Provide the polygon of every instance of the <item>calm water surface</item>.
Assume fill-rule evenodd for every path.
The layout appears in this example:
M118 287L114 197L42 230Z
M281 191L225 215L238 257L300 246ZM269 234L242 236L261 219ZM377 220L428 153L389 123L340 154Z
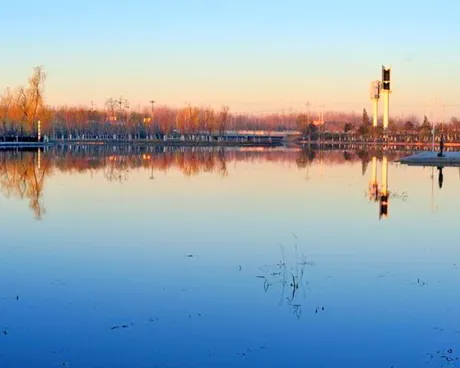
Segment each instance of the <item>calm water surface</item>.
M459 367L460 347L460 261L458 215L460 204L460 178L458 169L444 169L441 189L438 169L405 167L392 162L401 152L312 151L295 149L206 149L159 149L68 147L41 152L0 152L0 222L0 367L15 367L425 367ZM380 216L380 198L371 193L376 178L380 194L385 191L384 158L388 160L388 216Z

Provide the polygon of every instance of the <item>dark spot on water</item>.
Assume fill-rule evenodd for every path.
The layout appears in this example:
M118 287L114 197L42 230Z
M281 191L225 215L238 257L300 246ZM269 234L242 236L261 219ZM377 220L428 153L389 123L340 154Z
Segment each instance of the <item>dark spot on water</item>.
M423 287L424 286L426 285L426 282L418 278L417 280L417 284L418 284Z
M17 302L19 300L19 296L17 294L16 298Z
M192 258L195 256L192 254L188 254L187 256L188 258Z
M2 332L5 336L6 334L7 336L8 332L7 330L3 330Z
M113 330L121 328L126 329L124 328L129 328L130 326L125 324L121 325L116 325L111 327L111 330ZM133 323L131 323L131 325L132 327Z

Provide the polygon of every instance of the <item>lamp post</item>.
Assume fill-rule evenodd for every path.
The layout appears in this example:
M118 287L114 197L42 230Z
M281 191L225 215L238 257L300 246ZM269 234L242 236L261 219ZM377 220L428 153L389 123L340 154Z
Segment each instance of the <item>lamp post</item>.
M303 134L306 134L308 130L309 136L308 138L309 142L307 143L311 144L311 132L309 131L310 117L310 105L311 105L310 101L307 101L305 105L307 106L307 119Z
M151 127L153 127L154 121L154 108L155 100L151 100L150 102L151 106ZM153 129L151 129L152 131L153 134Z
M38 120L37 125L37 134L38 142L42 141L41 140L41 122L42 121Z
M152 118L150 117L147 117L143 118L144 127L146 135L146 141L149 137L148 130L148 126L149 126L152 120Z

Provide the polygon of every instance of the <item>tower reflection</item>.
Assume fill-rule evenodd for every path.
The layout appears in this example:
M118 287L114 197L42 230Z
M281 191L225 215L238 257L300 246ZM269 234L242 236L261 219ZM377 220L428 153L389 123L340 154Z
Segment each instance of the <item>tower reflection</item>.
M389 195L388 182L388 160L386 156L383 156L382 163L382 186L381 190L379 194L380 200L380 204L379 219L382 219L382 217L387 218L388 216Z
M371 174L371 179L369 183L369 190L368 192L369 200L373 201L377 201L378 200L379 190L379 185L377 179L377 159L374 155L371 160L372 169Z
M389 195L390 195L388 185L388 159L386 155L384 155L381 162L382 169L381 178L381 187L379 184L377 177L377 157L373 156L371 160L372 168L371 173L371 177L369 183L368 197L370 201L379 202L379 219L386 218L388 217Z
M443 167L437 167L438 171L438 181L439 189L441 189L443 185Z

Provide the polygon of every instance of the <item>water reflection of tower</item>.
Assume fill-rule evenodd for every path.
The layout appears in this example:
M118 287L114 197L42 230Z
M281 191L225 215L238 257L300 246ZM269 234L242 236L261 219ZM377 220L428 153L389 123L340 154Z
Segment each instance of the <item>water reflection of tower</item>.
M386 156L383 156L382 163L381 188L377 179L377 159L374 155L371 160L372 166L371 178L369 184L368 196L370 201L379 202L379 219L388 217L388 204L389 200L388 179L388 160Z
M383 217L387 218L388 216L388 204L389 200L388 179L388 160L386 156L383 156L382 163L382 186L381 190L379 194L380 199L380 203L379 220Z
M371 162L372 162L372 166L371 179L369 183L369 193L368 191L369 200L377 202L379 193L379 187L377 179L377 158L373 155Z

